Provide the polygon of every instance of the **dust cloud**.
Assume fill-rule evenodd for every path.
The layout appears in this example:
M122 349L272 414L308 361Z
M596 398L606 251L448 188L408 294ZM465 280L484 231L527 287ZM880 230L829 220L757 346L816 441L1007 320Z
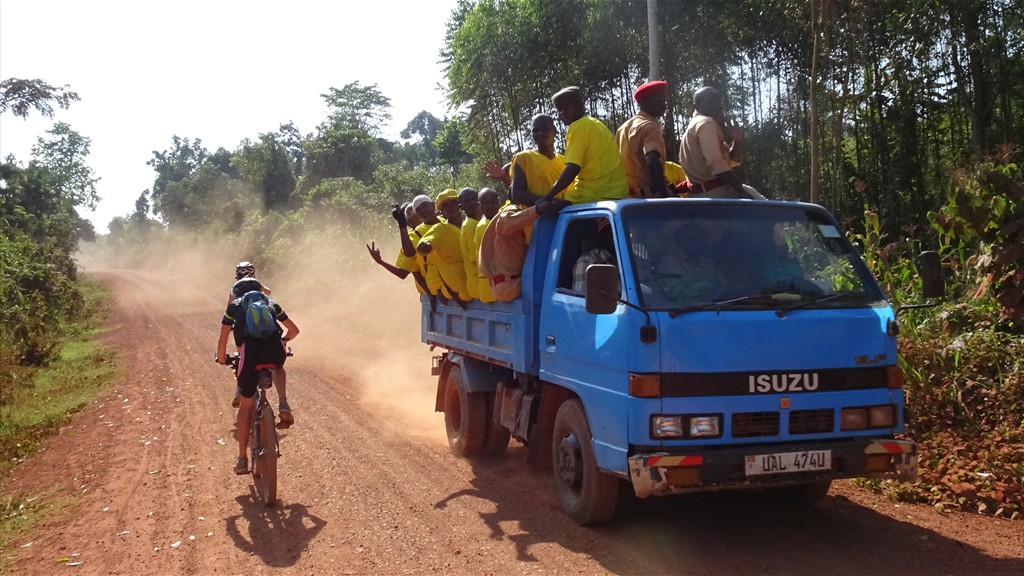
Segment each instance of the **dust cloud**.
M170 280L174 290L198 290L209 296L212 315L218 316L227 302L236 262L244 260L254 261L259 279L273 291L271 295L297 324L302 332L293 345L295 355L288 363L308 367L325 378L337 377L331 385L339 395L357 398L367 409L400 426L409 434L447 445L442 415L434 411L437 378L430 375L431 351L420 340L420 302L411 275L403 280L374 263L365 246L374 240L385 261L393 263L399 249L398 230L384 222L361 222L306 218L301 227L281 226L262 251L246 249L246 243L209 234L162 235L160 241L133 251L132 266L141 274ZM130 267L95 249L81 255L80 264L84 271ZM289 378L293 406L298 410L311 408L303 405L300 381ZM211 342L215 342L217 327L211 319ZM262 263L258 252L266 255Z

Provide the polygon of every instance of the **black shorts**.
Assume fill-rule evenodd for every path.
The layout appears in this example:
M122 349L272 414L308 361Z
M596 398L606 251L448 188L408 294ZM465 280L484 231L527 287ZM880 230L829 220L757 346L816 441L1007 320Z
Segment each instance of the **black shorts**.
M257 366L271 364L278 367L283 366L287 356L285 342L279 339L266 340L246 339L239 349L239 366L236 376L237 384L242 396L246 398L252 398L255 393L257 382Z

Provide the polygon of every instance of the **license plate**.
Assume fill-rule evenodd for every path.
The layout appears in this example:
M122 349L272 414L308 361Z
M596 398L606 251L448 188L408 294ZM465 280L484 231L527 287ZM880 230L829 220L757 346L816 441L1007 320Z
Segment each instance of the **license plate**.
M755 455L746 456L745 460L746 475L750 476L798 472L827 470L831 469L831 450L818 450L816 451L808 451Z

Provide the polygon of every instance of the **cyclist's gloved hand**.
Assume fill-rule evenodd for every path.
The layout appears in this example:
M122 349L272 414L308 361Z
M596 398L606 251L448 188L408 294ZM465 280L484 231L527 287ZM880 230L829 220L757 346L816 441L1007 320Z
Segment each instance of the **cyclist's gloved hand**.
M398 223L399 227L403 227L407 226L407 222L404 209L398 204L392 204L393 209L391 213L392 218Z

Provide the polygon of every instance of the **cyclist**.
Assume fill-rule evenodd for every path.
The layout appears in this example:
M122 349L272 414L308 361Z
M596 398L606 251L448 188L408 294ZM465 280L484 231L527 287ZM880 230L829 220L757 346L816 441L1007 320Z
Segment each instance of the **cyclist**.
M243 280L255 280L255 267L250 261L240 261L236 266L235 274L236 281L229 291L228 305L237 298L241 298L246 291L256 289L270 296L272 291L257 280L258 288L247 287ZM286 397L281 391L285 389L286 373L283 366L273 369L275 387L284 406L287 406ZM281 422L280 427L286 428L295 423L290 410L280 412ZM232 402L232 407L238 408L240 400L240 391L236 389Z
M271 364L282 368L286 358L286 343L299 334L299 328L276 302L270 301L276 326L275 337L270 339L259 339L248 335L246 329L245 312L242 308L242 298L238 297L229 303L222 319L222 325L217 347L217 360L222 364L227 364L226 348L229 334L233 332L235 341L239 349L239 363L236 375L239 400L236 422L236 438L239 443L239 456L234 469L236 474L248 473L248 464L246 453L250 421L256 384L256 365ZM274 381L280 398L279 411L282 420L278 427L286 428L294 422L286 397L285 378L277 378L279 373L275 373ZM244 278L233 287L233 291L242 294L259 289L259 281L254 278ZM283 333L278 322L282 323L288 332Z
M256 271L254 264L248 261L241 261L236 265L235 274L235 279L236 283L244 278L255 278ZM229 292L228 304L229 303L243 294L235 294L234 284ZM272 293L271 289L261 284L260 289L264 294L270 296Z

